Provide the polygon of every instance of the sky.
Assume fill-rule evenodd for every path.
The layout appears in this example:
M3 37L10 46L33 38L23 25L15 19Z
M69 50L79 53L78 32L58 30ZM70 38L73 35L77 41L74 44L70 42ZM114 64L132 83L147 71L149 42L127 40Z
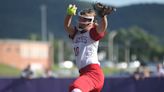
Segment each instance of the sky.
M108 3L108 4L120 7L123 6L127 6L133 4L147 3L155 3L164 4L164 0L80 0L83 1L95 1L93 2L98 1L99 3L99 1L104 3Z

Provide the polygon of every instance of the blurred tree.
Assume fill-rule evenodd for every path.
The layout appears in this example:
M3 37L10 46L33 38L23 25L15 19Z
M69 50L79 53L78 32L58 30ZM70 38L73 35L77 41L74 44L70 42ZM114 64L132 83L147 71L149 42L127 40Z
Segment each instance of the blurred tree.
M73 50L71 46L73 45L69 43L71 42L69 41L65 41L61 39L58 39L54 40L54 63L57 64L66 60L70 60L72 61L75 59L71 56L74 56Z
M53 43L54 49L54 64L57 64L58 62L58 51L59 53L58 48L58 40L54 40L54 45Z
M135 55L139 58L138 59L146 61L153 61L158 60L158 61L162 59L162 55L164 52L162 45L159 43L159 39L155 36L152 35L148 33L144 30L136 26L133 26L127 29L123 29L123 28L116 31L118 32L114 42L116 43L114 44L118 44L120 49L124 49L128 46L130 50L130 55L134 54ZM129 42L129 44L126 43ZM121 52L120 54L122 54ZM121 56L120 58L122 58Z
M31 35L30 33L29 40L35 41L40 40L40 38L38 34L32 33Z

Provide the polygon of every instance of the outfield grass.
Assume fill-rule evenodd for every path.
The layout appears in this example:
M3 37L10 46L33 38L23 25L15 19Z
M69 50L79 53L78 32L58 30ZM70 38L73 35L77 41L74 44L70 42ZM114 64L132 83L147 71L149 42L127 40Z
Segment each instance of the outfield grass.
M120 69L114 68L110 68L106 67L101 69L103 70L105 76L111 75L116 73L120 71Z
M10 77L19 76L21 71L19 69L13 68L13 67L2 64L0 64L0 76L5 76Z
M0 77L13 77L20 76L20 72L22 72L18 69L14 68L13 67L2 64L0 64ZM104 73L106 76L110 75L114 73L116 73L121 70L114 68L110 68L104 67L106 68L102 68ZM62 69L63 68L61 68L57 65L53 65L52 70L55 72Z

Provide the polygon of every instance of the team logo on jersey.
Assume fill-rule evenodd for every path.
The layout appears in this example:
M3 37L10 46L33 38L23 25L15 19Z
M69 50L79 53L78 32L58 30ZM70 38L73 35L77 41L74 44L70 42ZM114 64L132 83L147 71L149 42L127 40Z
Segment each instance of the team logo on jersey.
M84 36L79 36L81 37L77 37L74 42L77 43L85 43L86 45L88 37Z

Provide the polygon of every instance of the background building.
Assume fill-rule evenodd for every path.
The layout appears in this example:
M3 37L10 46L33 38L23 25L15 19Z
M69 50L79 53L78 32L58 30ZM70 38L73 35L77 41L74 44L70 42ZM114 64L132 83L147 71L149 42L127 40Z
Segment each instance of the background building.
M49 68L52 62L52 47L50 43L48 42L35 41L23 40L0 40L0 63L9 65L10 66L15 67L19 69L23 69L29 65L29 64L36 67L34 68L45 68L43 69Z

